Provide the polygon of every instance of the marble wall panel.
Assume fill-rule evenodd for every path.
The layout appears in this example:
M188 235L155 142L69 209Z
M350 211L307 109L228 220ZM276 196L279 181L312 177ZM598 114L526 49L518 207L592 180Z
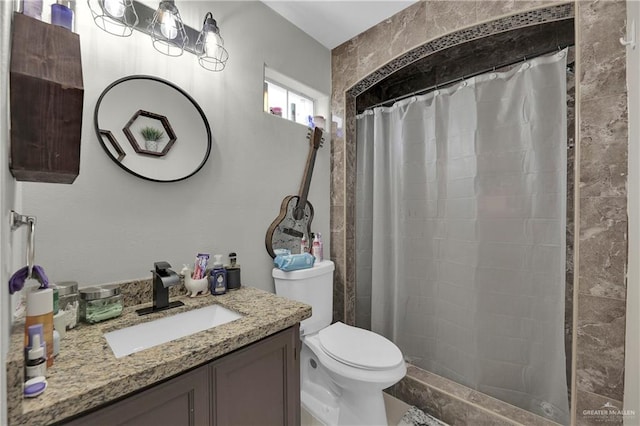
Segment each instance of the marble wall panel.
M514 13L517 1L513 0L488 0L481 3L476 3L476 17L478 22L492 20L498 17Z
M582 391L577 391L578 401L575 419L575 426L582 426L603 425L620 426L623 424L623 416L617 413L618 409L622 409L622 402L603 397L599 395Z
M626 8L624 0L595 1L575 1L579 54L576 97L580 112L576 142L582 149L578 172L582 197L579 201L579 225L580 245L576 249L580 262L576 269L579 294L577 346L578 378L574 417L577 425L621 424L621 417L613 415L598 419L583 413L608 405L621 407L624 354L624 311L625 283L622 274L626 264L626 200L626 149L627 137L625 51L617 41L624 34ZM473 31L465 28L486 20L497 24L484 26L482 31L504 31L505 20L495 20L498 16L537 9L522 19L541 16L556 16L563 11L554 5L538 10L554 1L481 1L460 2L425 1L399 13L390 20L361 34L332 51L332 112L347 120L349 112L345 109L346 91L358 93L393 71L393 66L382 61L403 56L403 52L417 51L415 45L437 39L446 42L452 42L451 32L459 31L462 37L474 36ZM346 251L350 245L347 235L355 224L348 221L349 185L343 176L356 170L347 170L348 150L355 150L354 139L347 134L332 149L332 214L343 212L344 221L332 220L332 258L337 262L334 319L345 318L345 311L355 310L355 299L350 296L351 288L355 289L355 278L349 275ZM460 398L442 389L443 385L432 377L426 377L424 382L413 377L416 373L410 369L408 376L391 390L400 398L453 424L499 424L468 413L469 405L460 405ZM379 53L373 52L373 40L393 40L389 49L385 48ZM425 25L420 26L421 8L425 10ZM487 412L486 408L478 406L483 417ZM518 423L500 416L508 424Z
M577 3L576 15L579 39L577 43L581 60L577 92L580 109L578 141L580 148L579 180L580 184L578 266L578 322L576 326L576 423L585 425L607 423L620 424L622 418L613 414L601 418L586 414L584 410L596 410L608 404L621 406L624 389L624 358L627 240L626 192L628 135L626 80L626 50L617 40L625 33L626 3L621 0L603 2L583 1Z
M582 173L580 177L581 197L614 197L619 196L626 197L627 161L627 147L626 130L628 122L627 113L627 97L625 93L608 96L598 96L594 98L583 97L581 104L581 162L583 171L589 169L589 173Z
M408 47L415 47L423 43L427 38L429 29L425 22L427 18L427 2L420 1L410 6L401 13L396 14L389 19L387 24L388 30L392 35L390 42L390 59L402 52L406 51Z
M427 25L431 30L430 32L431 38L452 32L479 22L476 11L480 2L459 1L454 0L452 1L428 1L426 10L427 16Z
M621 300L580 294L578 298L578 310L580 314L577 326L577 341L578 347L576 372L578 390L597 394L601 396L620 401L623 399L625 316L625 302Z
M331 231L331 240L330 259L335 263L333 300L333 321L345 321L344 309L345 303L344 285L345 279L344 280L345 256L345 234L344 230L340 231Z

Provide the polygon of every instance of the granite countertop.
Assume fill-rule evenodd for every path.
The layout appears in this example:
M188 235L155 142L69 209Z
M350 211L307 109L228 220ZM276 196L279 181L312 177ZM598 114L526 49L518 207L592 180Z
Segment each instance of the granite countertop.
M61 350L47 374L48 387L45 392L37 398L27 399L22 398L24 321L18 321L13 326L9 351L7 355L7 404L9 423L13 425L46 424L62 420L126 395L202 364L296 324L311 315L311 307L255 288L243 287L223 295L191 298L184 296L172 297L171 300L183 300L185 306L140 317L134 311L151 303L126 307L121 317L93 325L81 325L67 332L65 338L61 340ZM218 304L242 314L242 318L216 327L117 359L113 354L103 335L107 332L205 306L211 304Z

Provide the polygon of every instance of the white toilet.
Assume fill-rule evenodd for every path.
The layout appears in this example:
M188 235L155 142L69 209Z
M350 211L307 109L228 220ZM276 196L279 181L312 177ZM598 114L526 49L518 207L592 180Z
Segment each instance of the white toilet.
M301 401L304 408L319 420L328 425L387 425L382 390L398 382L407 372L401 351L394 343L375 333L338 322L332 325L333 279L334 264L330 260L315 263L313 268L289 272L273 269L276 294L305 303L312 306L312 316L301 323L302 348L300 361L301 371Z

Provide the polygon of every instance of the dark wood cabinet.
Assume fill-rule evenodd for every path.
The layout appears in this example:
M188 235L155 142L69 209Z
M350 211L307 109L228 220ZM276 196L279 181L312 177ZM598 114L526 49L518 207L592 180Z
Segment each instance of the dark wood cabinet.
M213 424L218 426L233 425L257 425L292 426L300 424L300 387L298 350L300 345L298 327L279 333L212 363L212 414Z
M158 385L143 391L83 417L77 419L66 424L70 426L90 425L95 426L105 425L142 426L175 425L206 425L210 424L209 397L209 366L203 366Z
M129 425L133 426L182 425L202 426L209 425L223 426L262 425L300 425L299 325L296 325L173 378L69 422L62 423L69 426Z
M46 23L16 12L13 17L13 27L10 72L10 104L11 126L10 169L16 180L61 183L72 183L79 173L83 102L83 83L79 35L64 28Z

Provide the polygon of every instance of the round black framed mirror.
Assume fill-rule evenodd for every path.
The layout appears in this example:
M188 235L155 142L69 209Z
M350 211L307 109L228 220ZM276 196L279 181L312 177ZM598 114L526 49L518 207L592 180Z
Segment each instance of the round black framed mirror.
M207 118L198 103L184 90L172 83L157 77L145 75L132 75L114 81L102 93L97 101L94 113L94 124L97 137L108 156L120 167L137 177L156 182L173 182L186 179L200 170L208 159L211 149L211 131Z

